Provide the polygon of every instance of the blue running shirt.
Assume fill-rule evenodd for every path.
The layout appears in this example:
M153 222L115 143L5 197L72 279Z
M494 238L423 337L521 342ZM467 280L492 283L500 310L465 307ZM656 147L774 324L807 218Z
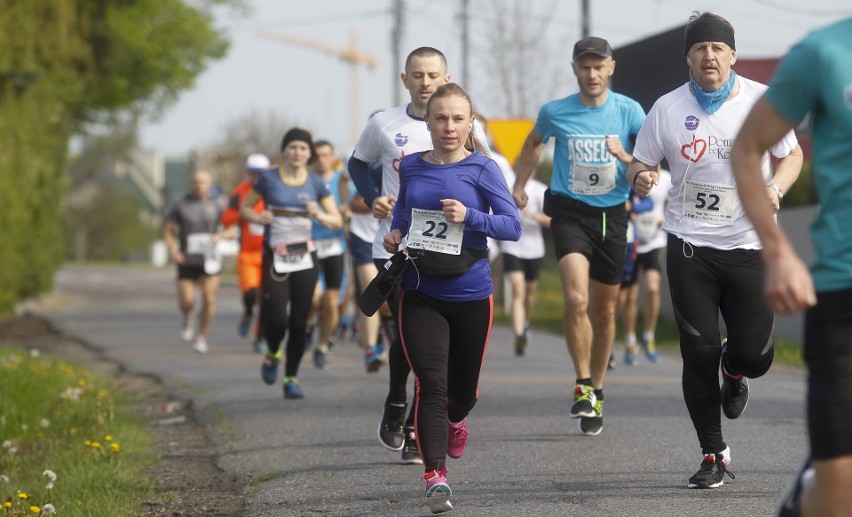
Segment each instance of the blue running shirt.
M603 105L596 107L582 106L578 94L548 102L539 111L535 129L546 143L552 136L556 138L553 172L550 185L552 192L578 200L595 207L611 207L626 202L629 191L626 175L627 165L620 162L609 152L606 143L606 136L617 136L626 151L632 152L632 139L637 135L645 117L644 111L637 102L623 95L610 91Z

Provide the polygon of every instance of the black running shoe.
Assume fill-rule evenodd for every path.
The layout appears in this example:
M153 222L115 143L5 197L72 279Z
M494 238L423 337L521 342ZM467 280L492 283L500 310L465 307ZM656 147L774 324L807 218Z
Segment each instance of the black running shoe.
M404 430L404 426L407 404L397 404L386 402L385 405L382 419L378 428L378 436L380 441L383 446L391 450L398 451L402 450L405 441Z
M524 356L528 343L526 332L524 335L516 336L515 345L515 355L519 357Z
M581 417L579 423L579 428L582 433L588 436L597 436L602 431L603 423L602 413L603 405L603 399L596 399L593 408L595 413L595 417Z
M419 449L417 445L415 432L414 429L409 427L410 428L405 428L405 442L401 454L401 463L406 465L423 464Z
M735 478L734 474L727 470L727 463L722 454L705 454L698 472L688 479L688 488L696 488L703 489L716 488L723 485L724 475L728 475L731 479Z
M737 419L745 410L748 402L749 394L749 388L747 379L741 375L736 378L729 376L724 370L725 359L727 351L727 339L722 342L722 358L720 363L722 371L721 400L721 405L723 412L728 419Z
M801 504L802 494L805 484L809 483L809 479L813 477L814 473L809 457L800 468L792 485L787 489L780 502L776 512L777 517L801 517Z
M596 400L593 387L591 386L577 384L574 389L574 403L570 411L570 417L573 418L590 417L589 418L597 416L594 409L594 404Z

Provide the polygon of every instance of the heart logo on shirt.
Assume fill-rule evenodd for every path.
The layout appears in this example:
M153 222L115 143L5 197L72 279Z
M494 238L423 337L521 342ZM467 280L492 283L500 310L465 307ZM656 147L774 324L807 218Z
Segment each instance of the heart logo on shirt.
M681 147L681 155L688 160L697 163L706 151L707 149L707 141L700 139L696 139L695 135L693 135L692 142Z

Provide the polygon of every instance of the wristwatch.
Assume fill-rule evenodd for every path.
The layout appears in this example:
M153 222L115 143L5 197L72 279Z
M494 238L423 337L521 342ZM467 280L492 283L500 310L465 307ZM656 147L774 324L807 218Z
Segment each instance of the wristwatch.
M776 193L780 202L784 198L784 194L782 190L777 184L773 183L769 183L767 186L773 189Z

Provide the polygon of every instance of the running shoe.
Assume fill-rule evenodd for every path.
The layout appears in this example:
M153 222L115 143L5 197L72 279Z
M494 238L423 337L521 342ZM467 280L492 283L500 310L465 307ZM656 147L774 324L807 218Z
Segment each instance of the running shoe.
M238 332L240 336L244 338L248 336L250 329L251 325L252 317L251 315L243 315L238 326Z
M386 402L384 407L383 416L377 432L380 442L384 447L394 451L400 451L404 445L404 426L407 404L398 404Z
M383 351L383 345L373 345L375 346L370 346L365 350L364 357L365 366L368 373L373 373L378 372L382 364L381 355Z
M253 344L253 348L254 352L262 354L267 352L268 348L263 338L258 336Z
M792 485L786 490L779 503L776 514L777 517L801 517L801 505L802 493L806 485L811 484L814 474L814 470L811 465L811 460L809 457L798 471L795 479Z
M624 359L624 363L629 366L634 366L638 364L638 355L637 346L634 344L625 345Z
M271 385L276 382L279 363L283 352L279 349L278 353L271 355L267 352L261 367L261 377L266 384Z
M595 417L582 417L579 422L579 428L582 433L588 436L597 436L602 431L603 423L602 413L603 407L603 399L596 399L593 406L595 414Z
M527 348L528 342L526 334L522 334L524 335L516 336L515 345L515 355L519 357L524 356L526 348Z
M404 432L405 434L405 440L401 454L401 463L406 465L423 464L422 458L417 444L415 430L410 427L406 427Z
M613 354L611 354L607 366L608 370L612 370L616 368L617 363L615 359Z
M206 353L209 351L209 347L204 337L198 337L194 343L193 348L196 352L201 353Z
M577 384L574 389L574 403L570 411L570 418L592 417L596 416L595 414L594 405L596 398L593 387L591 386Z
M461 421L462 422L453 423L448 420L448 433L447 454L450 458L457 459L463 456L468 441L469 433L466 424L466 418Z
M286 378L283 387L284 399L304 399L304 393L300 386L295 378Z
M433 470L424 474L423 478L426 482L425 500L430 510L433 514L447 512L453 509L450 500L452 496L452 491L447 482L446 478L447 468L437 470Z
M724 367L727 350L727 338L722 343L722 358L720 362L720 367L722 376L721 395L721 405L723 412L728 419L737 419L745 411L749 397L749 388L747 379L742 375L732 376L726 372Z
M315 367L319 369L326 369L328 364L326 353L321 350L318 349L314 350L313 362Z
M181 339L186 342L192 341L194 334L193 323L189 320L185 320L181 333Z
M652 363L657 363L659 360L659 356L656 351L654 339L643 339L641 342L641 346L645 356Z
M694 488L705 489L716 488L723 485L724 476L727 474L731 479L735 479L734 474L727 470L728 462L725 458L724 451L722 453L712 454L705 454L699 469L697 473L690 477L688 483L688 488Z

